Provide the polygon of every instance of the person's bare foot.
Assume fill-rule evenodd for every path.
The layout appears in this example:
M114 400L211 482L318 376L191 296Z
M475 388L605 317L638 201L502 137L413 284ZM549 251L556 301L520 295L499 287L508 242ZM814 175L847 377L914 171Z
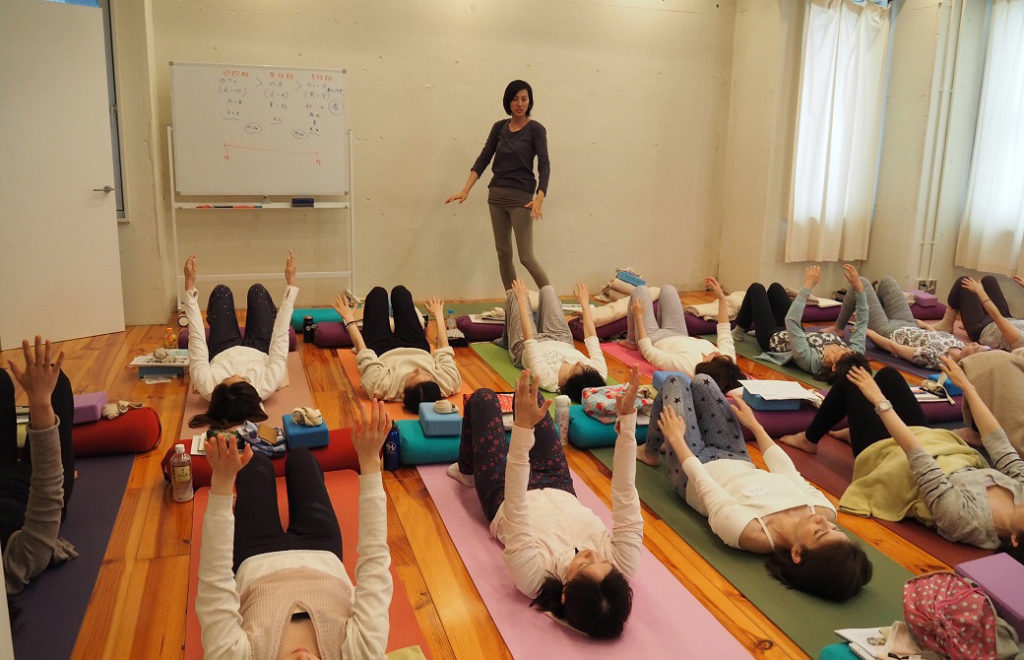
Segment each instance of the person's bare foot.
M785 435L777 439L777 442L788 445L812 454L817 453L817 444L808 441L804 432L795 434Z
M656 467L660 465L660 456L656 454L650 455L647 450L645 445L639 448L637 452L637 460L652 467Z
M618 339L615 343L629 350L637 350L638 347L636 343L628 339Z
M845 443L850 444L850 429L848 428L841 429L829 431L829 435Z

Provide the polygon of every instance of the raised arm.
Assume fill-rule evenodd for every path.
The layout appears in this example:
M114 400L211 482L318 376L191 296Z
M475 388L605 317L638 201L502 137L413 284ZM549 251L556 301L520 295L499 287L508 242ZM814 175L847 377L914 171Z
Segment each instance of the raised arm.
M530 477L530 464L529 455L534 443L534 428L547 414L552 402L545 399L542 404L537 404L539 384L532 379L529 370L524 370L515 384L515 407L514 422L506 461L505 482L505 499L503 505L504 522L507 531L503 556L507 567L518 589L530 598L536 597L547 574L529 513L526 496Z
M206 340L205 328L198 302L198 293L195 286L197 275L197 257L193 254L187 258L183 269L185 290L183 301L189 332L188 350L189 358L189 373L192 385L204 399L209 399L213 389L218 383L213 377L209 361L209 352Z
M865 340L869 317L868 305L863 283L857 270L850 264L844 264L843 269L844 275L856 296L856 322L849 343L852 350L861 354L865 353L866 347Z
M870 372L862 367L854 366L847 374L848 380L855 384L864 396L874 407L877 414L893 438L906 454L922 447L922 443L899 416L881 391Z
M340 294L336 296L335 303L332 307L338 312L353 344L357 352L365 350L367 347L362 336L349 301L347 297Z
M941 370L954 384L963 390L964 401L970 409L971 416L981 437L1003 429L998 421L958 363L954 361L944 354L940 359L942 363Z
M583 329L584 339L597 336L596 327L594 323L590 304L588 287L584 282L578 281L574 287L573 292L577 300L581 306L581 318Z
M535 336L532 311L530 306L528 289L523 281L517 278L512 284L512 289L516 298L518 307L522 333L524 341L532 340Z
M965 277L962 282L962 286L977 295L985 311L997 326L1007 344L1012 348L1022 340L1022 333L1004 317L998 308L988 295L981 283L973 278Z
M268 399L284 382L287 369L287 361L289 341L289 328L294 307L294 303L298 293L296 285L296 263L293 251L289 249L284 270L284 276L286 283L285 292L278 310L273 327L268 353L269 358L266 369L262 373L257 382L252 383L259 393L262 399Z
M802 324L803 313L809 295L820 279L820 266L812 265L805 268L805 276L803 287L791 304L785 319L785 327L789 332L790 344L794 359L800 367L815 374L820 367L820 360L815 352L808 343Z
M615 443L611 484L611 492L613 519L612 540L614 563L628 578L634 574L638 565L643 538L643 522L639 497L635 485L637 443L635 433L637 415L635 401L639 385L640 370L638 365L632 365L629 385L616 402L617 422L616 426L618 433Z
M433 317L435 325L435 335L436 333L435 346L436 349L445 348L449 346L443 308L443 301L436 297L432 297L428 299L426 306L429 314Z

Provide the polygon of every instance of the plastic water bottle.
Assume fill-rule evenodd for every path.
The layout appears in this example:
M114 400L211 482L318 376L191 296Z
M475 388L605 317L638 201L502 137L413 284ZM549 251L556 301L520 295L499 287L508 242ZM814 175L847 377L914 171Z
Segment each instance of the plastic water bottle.
M571 399L566 395L560 395L555 398L555 422L559 435L560 442L563 446L567 444L568 440L569 416Z
M453 308L449 308L446 319L446 327L448 330L452 330L456 328L456 321Z
M176 349L178 345L177 333L170 327L165 328L164 343L164 348L171 349Z
M172 497L175 502L186 502L193 499L194 495L190 455L186 452L183 443L177 443L174 448L174 453L170 461L172 488Z
M383 466L385 470L393 471L398 469L399 463L400 433L394 422L385 440L383 451Z

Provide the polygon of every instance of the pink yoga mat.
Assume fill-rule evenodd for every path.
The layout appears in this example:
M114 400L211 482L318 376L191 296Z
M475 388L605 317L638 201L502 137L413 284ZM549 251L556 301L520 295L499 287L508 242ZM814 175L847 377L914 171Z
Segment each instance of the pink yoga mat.
M290 414L295 407L314 405L313 397L306 378L300 353L297 351L287 354L287 385L280 389L264 402L264 407L268 415L268 421L279 426L283 415ZM189 383L185 407L179 438L191 440L192 436L204 429L189 429L188 422L194 415L203 413L207 410L208 402L195 392Z
M637 660L692 658L750 658L748 652L646 548L642 549L639 569L631 584L634 591L633 610L622 637L614 641L593 640L562 625L529 606L529 600L516 589L502 559L500 543L491 537L475 490L461 485L446 475L444 465L418 466L421 477L469 573L513 657L520 658L585 658L589 660L633 658ZM612 520L611 512L585 484L574 475L574 487L580 502L594 510L610 528Z
M629 349L615 342L606 342L601 344L601 349L606 355L614 357L625 365L630 367L635 364L639 365L641 373L652 378L656 367L644 359L640 351L636 349Z

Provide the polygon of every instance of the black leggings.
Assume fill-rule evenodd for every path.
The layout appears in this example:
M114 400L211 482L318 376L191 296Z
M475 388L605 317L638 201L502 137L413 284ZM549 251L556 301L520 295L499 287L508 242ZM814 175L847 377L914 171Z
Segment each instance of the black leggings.
M947 302L950 307L959 311L965 330L972 341L977 341L983 329L993 321L986 311L977 294L961 287L965 276L961 276L954 283L947 297ZM995 305L1001 315L1007 318L1011 317L1007 302L995 277L991 275L983 276L980 281L986 293Z
M258 452L237 475L236 492L233 571L237 569L244 560L254 555L287 550L322 550L332 552L342 560L342 539L340 527L326 488L321 467L308 448L298 448L290 452L285 465L285 474L288 502L289 526L287 532L283 529L279 513L274 469L270 459Z
M394 330L391 329L387 290L382 287L374 287L368 294L365 299L362 335L367 346L379 356L386 352L395 348L416 348L430 352L430 346L426 338L425 330L419 319L410 291L401 284L392 289L390 299L394 320Z
M210 336L208 341L209 359L226 349L241 345L253 348L268 354L277 311L269 292L262 284L256 283L249 288L247 296L246 331L243 338L238 324L232 292L228 287L222 284L217 285L210 294L207 310L207 318L210 328Z
M17 446L17 427L14 388L11 378L5 370L0 369L0 529L0 539L5 545L9 535L23 527L32 470L30 444L26 443L22 451ZM51 397L51 404L60 422L58 428L60 440L61 459L64 473L64 501L63 520L73 490L75 465L72 441L72 428L74 413L74 404L72 388L68 377L61 371Z
M843 376L837 380L827 395L806 432L806 438L814 444L846 416L849 420L850 440L854 455L858 455L870 445L879 440L891 437L883 422L857 386ZM902 421L909 426L926 426L927 421L921 408L905 380L897 369L886 366L873 375L875 381Z
M761 283L753 283L748 288L736 317L736 326L745 330L749 330L753 324L758 344L763 351L771 351L769 341L772 335L785 329L785 318L789 310L791 301L783 286L778 283L772 283L766 291Z

